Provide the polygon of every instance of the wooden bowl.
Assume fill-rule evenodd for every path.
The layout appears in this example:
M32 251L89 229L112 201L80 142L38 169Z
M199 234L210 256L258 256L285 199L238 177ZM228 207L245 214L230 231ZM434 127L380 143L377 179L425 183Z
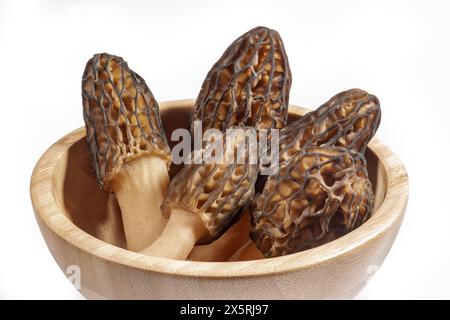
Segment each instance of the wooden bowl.
M401 225L408 199L408 178L404 167L397 157L377 139L373 139L366 154L370 178L373 184L376 197L376 212L366 223L343 237L322 246L302 252L281 257L251 261L227 262L205 262L183 261L147 256L123 249L125 243L119 212L114 216L106 216L106 206L115 204L110 202L107 195L99 190L89 165L84 128L80 128L66 135L47 150L35 166L31 181L31 196L36 218L43 236L58 265L76 284L80 284L80 292L87 298L135 299L277 299L352 298L362 289L374 271L380 266L390 249ZM173 129L180 127L188 128L193 100L160 103L161 115L169 140ZM291 120L305 113L307 109L290 106ZM79 270L78 278L74 279L74 273Z

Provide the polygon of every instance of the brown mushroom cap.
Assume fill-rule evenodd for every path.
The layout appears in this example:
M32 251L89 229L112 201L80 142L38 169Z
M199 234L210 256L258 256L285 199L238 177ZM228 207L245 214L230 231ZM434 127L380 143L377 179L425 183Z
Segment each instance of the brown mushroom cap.
M267 257L272 257L293 253L314 247L329 241L355 228L364 222L372 214L374 198L363 155L340 147L305 147L300 151L281 168L278 174L268 178L263 192L254 199L251 210L252 218L252 224L251 237L261 252Z
M308 145L319 146L340 146L364 154L367 145L370 140L375 134L379 126L381 118L381 111L379 102L377 97L359 89L351 89L336 95L316 110L310 112L298 120L291 123L284 128L280 135L280 162L288 160L304 146Z
M97 179L102 189L108 190L110 182L124 163L144 154L154 154L166 159L169 166L170 160L170 152L160 118L158 105L153 95L142 78L130 69L125 61L119 57L104 53L95 55L87 63L83 76L82 83L83 113L87 131L87 140L92 157Z
M277 31L262 27L258 27L249 31L237 39L230 45L222 56L214 65L207 75L196 101L191 121L201 120L203 131L213 128L223 131L231 126L248 126L260 129L281 128L286 124L288 111L289 93L291 82L291 74L287 57L282 40Z
M245 134L252 128L240 127L233 139L229 139L224 133L222 141L224 147L223 156L219 161L210 161L210 163L194 164L186 164L175 176L171 181L167 194L161 208L164 215L169 216L173 207L180 207L186 209L199 216L210 234L206 237L198 240L197 244L208 244L217 238L233 224L242 212L242 208L250 201L254 194L254 186L257 176L257 164L250 163L248 155L248 149L245 142ZM213 144L200 151L201 155L211 154Z

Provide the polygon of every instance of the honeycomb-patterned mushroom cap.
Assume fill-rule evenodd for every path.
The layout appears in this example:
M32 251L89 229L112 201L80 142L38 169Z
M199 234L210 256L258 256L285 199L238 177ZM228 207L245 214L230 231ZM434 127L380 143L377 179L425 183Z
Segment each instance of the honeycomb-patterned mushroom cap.
M255 242L260 251L267 257L280 256L297 252L314 247L334 239L355 228L368 219L373 210L374 197L368 176L364 157L360 154L340 147L305 147L292 158L286 165L281 167L279 173L268 178L263 192L254 199L251 210L252 218L252 224L251 237Z
M291 123L284 128L280 135L280 162L288 160L304 146L335 146L344 147L357 152L364 154L368 143L375 134L379 126L381 118L381 111L379 102L377 97L359 89L350 89L350 90L339 93L317 109L308 113L298 120Z
M234 135L224 134L221 140L216 140L217 144L210 144L194 156L204 161L200 164L186 164L175 176L171 181L167 194L161 208L164 215L169 216L173 207L178 207L186 209L199 216L210 235L198 240L197 244L208 244L217 238L231 226L239 217L242 212L242 208L251 200L254 194L254 186L258 173L256 161L252 161L249 151L254 152L246 141L246 136L252 132L252 128L245 127L235 128L226 131L229 133L234 131ZM223 152L219 153L213 150L219 145L223 148Z
M101 188L105 190L109 189L109 183L120 169L124 163L144 154L155 154L167 160L168 166L170 162L170 151L160 118L158 104L143 79L129 68L126 62L120 57L104 53L95 55L88 61L83 75L82 84L83 112L87 133L87 139L97 178Z
M249 31L234 41L226 50L222 56L214 65L207 75L196 101L192 116L192 123L196 120L201 120L203 132L212 128L218 129L222 131L232 126L248 126L260 129L282 128L286 124L288 112L289 92L291 84L291 74L287 56L281 38L277 31L262 27L258 27Z

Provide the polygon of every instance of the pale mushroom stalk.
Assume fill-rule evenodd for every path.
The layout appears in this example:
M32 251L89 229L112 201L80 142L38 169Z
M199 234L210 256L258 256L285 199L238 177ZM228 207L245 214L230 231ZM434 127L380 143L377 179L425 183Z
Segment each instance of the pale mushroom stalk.
M247 210L242 215L236 223L228 229L225 233L212 243L205 245L196 245L189 255L187 260L210 262L228 261L233 254L247 242L251 241L249 237L250 227L250 215Z
M151 246L142 251L143 254L155 256L182 260L188 256L192 249L200 238L207 236L208 232L201 219L194 212L179 207L172 209L169 220L160 236L153 242Z
M257 176L257 164L249 164L248 149L245 145L246 131L251 128L241 127L234 131L235 135L231 139L223 137L222 142L223 151L222 156L205 161L201 164L187 164L175 176L172 180L161 208L164 215L169 216L169 220L163 232L153 244L141 252L148 255L177 259L186 259L196 244L206 244L210 243L222 235L239 217L244 207L254 194L254 186ZM201 151L204 159L207 154L212 155L211 151L214 145L210 145Z
M138 251L150 245L163 229L167 219L161 216L159 208L169 183L168 169L170 165L170 152L160 118L158 105L151 92L142 78L130 69L122 58L104 53L95 55L87 63L83 77L82 88L84 119L86 124L87 140L98 182L102 189L113 193L117 198L121 210L128 249Z
M157 156L142 156L122 166L121 173L117 173L111 182L111 187L114 194L117 198L121 209L125 235L126 235L128 249L138 251L152 243L157 238L164 228L167 221L160 212L160 206L163 201L165 192L169 184L169 179L166 160Z
M252 240L248 240L245 244L234 253L229 259L229 261L240 261L257 260L265 258L261 251L257 248L256 244Z
M120 207L114 194L110 193L107 198L105 217L105 220L100 224L96 227L97 237L101 240L113 245L120 247L127 246L122 237L122 233L117 231L123 229L123 224Z

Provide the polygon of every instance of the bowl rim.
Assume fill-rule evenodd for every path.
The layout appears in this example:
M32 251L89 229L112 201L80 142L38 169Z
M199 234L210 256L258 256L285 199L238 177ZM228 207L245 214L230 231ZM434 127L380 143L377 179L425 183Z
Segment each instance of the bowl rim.
M71 245L100 259L148 272L154 272L179 276L216 278L245 277L259 276L291 272L329 262L339 256L347 255L352 251L363 247L367 242L375 241L402 219L405 211L408 199L408 176L404 166L396 155L376 138L372 139L368 147L378 158L385 171L386 186L384 200L371 218L361 226L349 233L333 241L315 248L301 252L284 256L259 260L228 262L203 262L178 260L149 256L127 250L107 243L89 234L72 223L64 214L55 197L52 177L58 162L63 156L69 147L86 135L83 127L71 132L60 139L45 151L37 163L32 174L30 188L31 199L36 218L42 221L49 229ZM159 103L161 109L180 107L192 107L194 100L190 99L168 101ZM290 113L303 114L310 110L290 104Z

